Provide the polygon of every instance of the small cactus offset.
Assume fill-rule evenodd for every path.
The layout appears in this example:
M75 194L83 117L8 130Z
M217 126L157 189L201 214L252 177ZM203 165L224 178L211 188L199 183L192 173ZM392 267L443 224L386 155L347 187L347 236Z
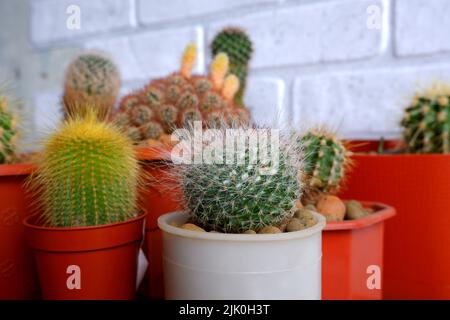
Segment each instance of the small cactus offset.
M423 95L418 95L414 100L410 106L406 108L404 117L401 122L404 129L404 136L407 146L407 151L414 153L450 153L450 88L442 85L437 85Z
M293 214L293 209L302 192L302 183L301 179L302 161L301 152L295 140L291 143L288 139L283 138L278 149L272 151L269 145L270 152L279 152L278 161L278 166L274 166L274 160L266 162L258 158L251 162L251 155L262 151L261 146L250 148L248 144L237 153L238 157L231 164L228 162L175 165L173 170L178 185L177 189L182 191L182 205L191 216L193 221L203 228L230 233L240 233L249 230L257 231L269 226L278 226L290 219ZM216 131L217 138L225 136L225 129L221 128Z
M10 163L14 159L15 153L15 145L17 138L18 133L16 126L16 120L15 116L10 110L9 100L4 96L0 95L0 164Z
M312 196L321 193L333 193L339 188L341 181L345 175L349 162L348 152L344 143L333 134L323 129L315 129L309 131L302 137L301 142L304 147L305 159L305 165L304 169L307 193Z
M70 117L46 141L41 163L36 175L31 178L32 185L37 194L43 215L42 225L57 227L68 227L91 226L113 223L127 220L137 215L137 188L139 184L139 168L132 145L128 138L112 125L98 120L95 111L87 111L84 117Z
M77 114L82 115L87 111L80 107L88 105L97 106L96 111L100 119L104 119L108 117L114 105L120 86L120 75L117 67L111 60L102 54L94 53L86 53L79 56L71 62L66 72L65 78L63 102L66 117Z
M180 71L163 78L154 80L137 92L124 97L120 103L119 109L113 119L126 131L130 133L130 137L136 142L162 139L164 135L171 134L174 129L188 126L194 121L202 121L207 126L213 124L217 116L231 123L247 123L251 119L247 109L235 106L233 99L239 87L239 79L233 75L227 75L229 63L228 58L224 53L216 56L210 67L209 76L191 75L196 58L196 49L195 45L188 45L183 55Z
M240 84L239 90L234 97L235 102L239 107L244 105L243 99L245 90L248 71L248 65L253 52L252 43L247 34L241 29L233 27L229 27L224 29L215 36L211 45L212 55L215 56L220 53L226 53L230 60L230 72L238 77Z

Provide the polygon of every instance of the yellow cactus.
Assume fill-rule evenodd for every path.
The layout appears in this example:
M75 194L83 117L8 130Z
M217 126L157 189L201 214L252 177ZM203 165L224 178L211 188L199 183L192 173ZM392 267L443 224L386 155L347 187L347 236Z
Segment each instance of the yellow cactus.
M186 48L183 54L181 68L181 73L184 77L189 78L191 75L193 67L194 66L197 55L197 49L195 44L191 43L186 47Z
M239 89L239 78L232 74L230 75L229 75L225 78L223 87L222 92L222 96L227 100L232 100Z

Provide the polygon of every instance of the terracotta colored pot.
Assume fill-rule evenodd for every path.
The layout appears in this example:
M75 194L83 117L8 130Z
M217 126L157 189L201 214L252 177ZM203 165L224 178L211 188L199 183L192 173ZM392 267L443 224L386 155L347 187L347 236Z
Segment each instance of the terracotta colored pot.
M153 299L164 299L164 294L163 272L162 257L162 235L157 225L157 221L160 216L166 213L179 210L179 206L173 197L167 194L167 191L162 186L161 181L166 175L169 168L167 164L169 152L167 148L144 148L139 150L138 157L142 164L148 180L145 188L141 195L141 200L144 208L148 214L145 231L144 253L145 252L149 263L146 276L148 287L143 289L145 295Z
M14 165L0 165L0 299L28 299L37 298L39 291L37 277L34 267L34 263L31 251L26 244L25 233L25 228L22 223L22 220L27 217L32 210L30 206L30 200L26 195L23 186L24 181L35 168L29 164L16 164Z
M322 245L323 256L322 273L322 299L326 300L361 299L381 299L383 287L379 285L384 273L383 258L384 222L395 215L395 208L377 203L363 202L364 207L374 209L375 213L361 219L338 222L328 222L323 232ZM369 278L370 286L366 285Z
M118 223L89 227L65 228L52 228L33 225L33 217L26 218L24 223L27 228L28 243L34 250L43 299L59 300L128 299L135 299L138 253L141 245L145 214L134 219Z
M385 237L384 283L384 298L391 299L450 299L450 256L448 249L450 238L450 155L426 154L371 155L353 154L354 169L349 175L346 186L341 195L345 198L370 199L375 197L380 201L393 205L397 211L397 217L386 222Z

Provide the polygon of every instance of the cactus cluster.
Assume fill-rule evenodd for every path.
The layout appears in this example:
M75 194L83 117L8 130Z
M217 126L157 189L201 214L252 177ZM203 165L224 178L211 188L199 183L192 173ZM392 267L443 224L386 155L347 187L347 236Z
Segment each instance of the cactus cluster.
M307 194L311 196L323 193L333 193L339 188L341 181L344 176L349 163L348 151L344 143L333 134L323 129L314 129L307 132L301 139L301 143L304 147L305 161L304 170Z
M117 67L111 60L102 54L96 53L84 53L75 58L68 67L65 77L63 103L66 117L77 114L82 115L87 111L83 107L87 105L96 106L96 111L99 118L104 119L108 117L112 110L120 87L120 75Z
M9 100L4 96L0 94L0 164L10 163L14 157L15 153L15 144L17 139L17 135L16 120L15 115L10 111Z
M235 103L240 106L244 105L243 99L248 71L248 65L252 55L253 50L251 41L247 34L241 29L234 27L228 27L219 32L214 38L211 45L212 55L215 56L220 53L225 53L229 57L230 63L230 72L238 77L240 82L240 87L234 98Z
M91 226L124 221L137 215L137 189L139 182L139 168L131 142L125 135L112 125L98 120L94 110L89 111L82 117L71 117L64 122L61 127L48 137L37 173L31 180L32 186L36 189L42 215L42 224L46 226L59 227L68 227Z
M301 172L302 168L302 156L296 141L283 137L278 148L268 146L269 153L278 152L278 156L268 162L259 157L253 160L251 155L260 154L264 147L259 144L255 147L248 144L244 147L240 148L232 162L198 163L173 166L178 184L177 189L182 191L182 205L191 216L193 221L205 229L231 233L240 233L249 230L257 231L269 226L278 226L288 221L293 215L293 209L302 192ZM214 133L219 137L226 136L223 128ZM196 152L202 152L193 150L194 158ZM278 166L274 165L278 158Z
M414 153L450 153L450 88L441 85L437 85L423 95L417 95L410 106L406 108L404 116L401 123L404 129L404 136L407 146L407 151Z
M114 118L115 122L127 132L134 141L138 142L151 139L156 140L160 139L162 135L171 133L174 129L187 126L194 121L202 121L206 126L213 125L224 118L228 123L247 123L250 116L248 110L242 107L237 107L233 102L233 98L239 87L239 81L237 77L228 73L229 58L223 53L216 56L210 67L209 76L193 75L191 74L196 58L196 47L191 44L184 51L180 70L164 78L153 80L141 90L124 97L120 103L119 109Z

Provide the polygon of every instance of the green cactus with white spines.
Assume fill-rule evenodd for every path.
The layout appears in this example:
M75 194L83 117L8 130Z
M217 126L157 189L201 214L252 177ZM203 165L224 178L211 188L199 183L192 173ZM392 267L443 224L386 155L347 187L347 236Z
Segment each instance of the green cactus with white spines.
M10 111L10 103L8 99L4 96L0 95L0 164L10 163L13 159L15 155L15 146L17 138L18 132L16 126L16 118L14 114Z
M413 153L450 153L450 88L444 85L436 85L424 94L416 96L411 105L406 108L404 117L401 122L404 129L404 136L407 146L407 151Z
M244 105L243 99L248 71L248 65L252 55L253 49L252 43L248 35L241 29L233 27L229 27L224 29L215 36L211 45L212 55L214 56L222 52L228 55L230 62L230 73L234 74L239 78L240 86L239 90L234 98L235 103L240 106Z
M117 67L109 58L102 54L93 52L82 54L75 58L68 67L65 75L64 92L63 100L66 118L72 115L82 115L86 111L79 107L89 105L96 106L96 111L100 119L104 119L108 117L111 112L117 97L121 81L119 72Z
M272 171L268 169L276 162L272 161L266 162L258 158L255 162L249 160L253 152L261 152L261 146L253 149L247 145L240 154L241 162L235 161L231 164L223 163L178 165L174 169L180 183L179 188L182 192L182 205L191 215L194 221L204 228L231 233L238 233L248 230L259 230L266 226L277 226L288 220L292 215L292 209L302 193L301 169L302 165L301 154L297 144L283 138L278 149L271 150L272 146L268 146L269 152L279 151L278 167L274 166ZM216 134L223 137L226 133L221 127Z
M309 131L302 137L301 142L304 147L305 161L304 169L307 192L310 195L318 194L323 192L328 193L333 193L338 189L345 174L350 162L347 149L344 143L333 134L323 129L315 129Z
M36 192L41 208L43 225L55 227L68 227L91 226L118 222L127 220L137 215L137 190L139 183L139 168L131 142L128 138L111 124L105 123L98 120L93 111L88 111L83 117L70 118L64 122L60 128L47 138L44 149L42 162L39 166L36 175L32 177L31 184Z

